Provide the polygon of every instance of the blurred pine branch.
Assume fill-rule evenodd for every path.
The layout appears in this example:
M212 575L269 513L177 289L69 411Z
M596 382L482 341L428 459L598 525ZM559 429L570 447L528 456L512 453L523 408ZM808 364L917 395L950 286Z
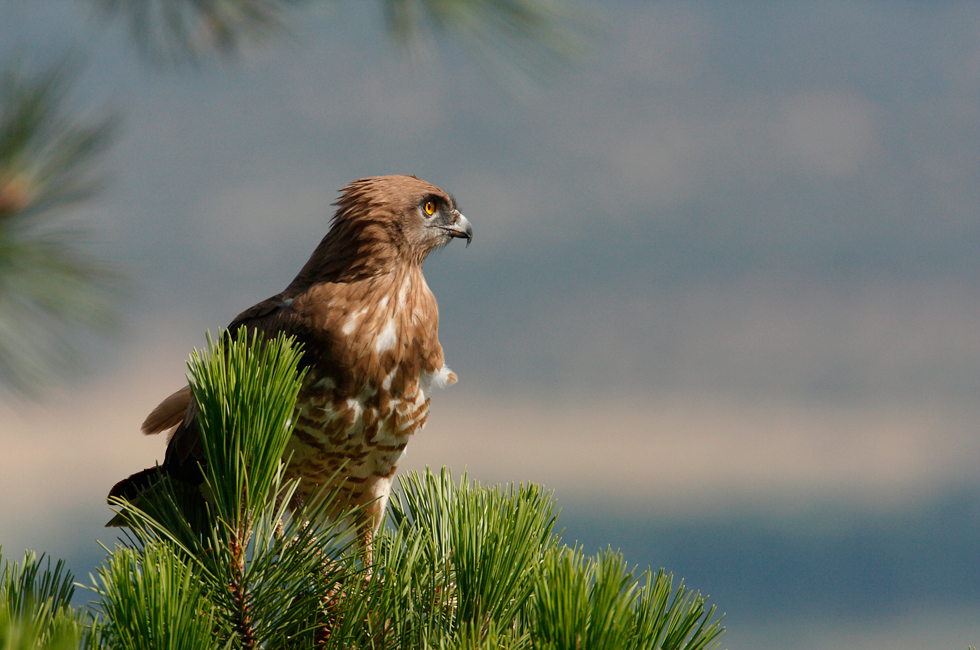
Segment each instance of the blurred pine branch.
M134 44L144 56L156 64L195 63L212 54L228 57L237 54L246 43L258 41L285 30L288 10L306 0L90 0L100 14L111 19L119 18L126 23Z
M599 26L596 13L573 0L379 0L384 14L387 31L393 41L407 52L420 56L435 35L448 35L457 39L470 51L475 61L495 78L509 84L527 78L540 79L584 55ZM161 64L197 63L214 54L227 58L238 54L246 44L263 40L287 31L291 12L300 5L312 4L311 0L90 0L104 17L125 21L138 49L151 61Z
M116 121L110 117L82 125L66 116L65 102L76 72L67 58L38 74L10 64L0 77L0 382L32 395L57 376L78 366L78 358L69 333L78 324L102 331L116 324L115 302L123 282L119 272L81 247L85 232L56 220L65 209L77 207L99 193L105 182L93 169L113 138Z
M510 88L526 79L541 80L562 67L583 57L587 51L599 25L598 16L584 5L568 0L382 0L388 31L396 43L411 52L421 52L434 34L447 34L460 40L471 53L473 58L491 77L503 81Z

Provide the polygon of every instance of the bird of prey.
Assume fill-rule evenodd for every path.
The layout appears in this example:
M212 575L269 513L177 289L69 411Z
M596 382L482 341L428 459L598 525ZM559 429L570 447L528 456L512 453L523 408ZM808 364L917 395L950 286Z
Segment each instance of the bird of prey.
M381 520L398 463L411 437L425 427L432 388L452 385L458 378L446 365L438 338L438 305L423 276L422 265L428 254L457 237L472 241L472 228L450 195L417 177L397 175L356 180L343 189L329 230L300 272L284 291L242 312L227 328L233 334L243 325L270 337L283 332L304 343L302 365L309 368L297 399L294 430L287 448L286 479L299 479L293 506L300 505L336 474L352 504L365 506L359 537L370 562L372 541ZM195 421L196 408L188 385L171 395L152 411L141 427L146 435L172 430L163 464L137 473L117 483L108 495L133 501L163 473L192 484L201 482L202 450Z

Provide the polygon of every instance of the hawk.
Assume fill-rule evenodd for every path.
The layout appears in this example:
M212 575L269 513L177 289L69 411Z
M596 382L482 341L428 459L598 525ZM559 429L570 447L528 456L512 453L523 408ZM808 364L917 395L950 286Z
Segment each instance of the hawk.
M472 228L450 195L417 177L398 175L354 180L342 190L329 230L295 279L282 292L242 312L227 328L234 334L243 325L268 337L283 332L304 344L303 366L309 367L297 399L294 430L287 448L286 479L299 479L293 506L298 506L333 478L354 505L365 505L360 542L370 561L372 540L381 520L397 465L411 437L425 427L432 388L455 384L457 376L446 366L438 336L438 305L423 276L422 265L429 253L456 238L472 239ZM145 435L171 430L163 465L134 474L116 484L108 496L133 500L163 473L195 485L202 480L199 464L203 456L195 420L196 408L188 385L163 400L149 415L141 427Z

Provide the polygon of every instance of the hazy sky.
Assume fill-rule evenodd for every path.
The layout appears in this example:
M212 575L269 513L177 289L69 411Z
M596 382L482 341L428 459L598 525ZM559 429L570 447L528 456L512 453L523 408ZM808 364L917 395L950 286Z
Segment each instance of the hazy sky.
M717 522L742 512L804 535L823 535L871 515L930 511L945 494L980 486L980 289L980 4L967 2L763 3L604 2L595 6L602 22L587 57L548 82L517 95L501 90L459 44L441 42L427 63L411 66L385 41L374 3L328 2L295 13L294 36L250 49L240 61L177 72L155 71L139 62L121 29L103 30L78 3L0 0L0 52L50 56L75 43L90 57L76 99L95 115L106 105L124 115L123 135L103 167L115 180L102 200L75 216L92 227L96 248L131 271L136 288L123 308L127 326L113 341L89 343L94 372L38 405L0 404L0 541L8 552L43 543L65 556L90 548L108 514L102 498L113 482L162 458L163 441L140 438L137 425L158 401L180 385L187 353L243 309L285 287L325 232L337 191L352 178L391 173L413 173L453 193L476 230L472 247L453 245L429 258L425 274L441 305L441 340L461 383L436 398L428 430L407 452L410 467L447 464L488 480L533 480L553 487L569 512L585 519L594 507L647 522ZM917 609L888 647L908 647L940 620ZM962 646L980 641L973 613L941 625ZM829 632L808 647L875 647L883 638L851 629L856 646L839 645ZM976 589L955 602L977 604Z

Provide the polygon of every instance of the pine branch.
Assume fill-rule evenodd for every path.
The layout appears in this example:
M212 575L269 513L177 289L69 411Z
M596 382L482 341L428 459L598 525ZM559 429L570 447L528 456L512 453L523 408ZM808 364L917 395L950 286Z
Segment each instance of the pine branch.
M102 616L102 625L99 631L101 645L120 650L134 650L152 647L205 650L222 647L216 630L223 627L214 605L207 596L205 586L193 565L182 561L173 547L158 541L140 550L128 548L117 548L98 572L98 581L94 587L99 599L96 607Z
M601 28L597 15L583 4L569 0L383 0L388 32L397 44L416 57L423 56L435 34L449 34L460 40L471 52L474 60L494 79L502 82L509 88L520 86L527 80L542 81L560 69L584 57Z
M425 57L435 36L447 34L456 38L471 50L474 60L494 78L510 87L527 79L541 80L584 55L600 28L600 22L593 11L573 0L380 0L388 35L403 52L415 58ZM289 32L289 16L307 0L89 0L105 18L125 23L139 52L156 65L198 64L212 56L232 59L247 46Z
M86 637L87 627L92 621L83 611L71 608L70 601L74 591L72 574L65 569L64 561L59 560L52 569L50 558L38 557L33 552L27 552L21 564L5 562L0 551L0 647L10 650L66 650L77 648Z
M229 586L229 591L232 598L232 621L234 629L243 648L247 650L252 650L257 646L252 625L252 618L248 585L245 581L245 549L247 541L243 544L237 535L233 535L229 541L231 562L227 570L230 575Z
M83 125L66 118L64 107L76 70L65 60L35 75L9 64L0 79L0 379L23 394L36 395L45 383L80 364L68 335L78 323L96 330L109 330L117 323L115 304L123 288L122 274L78 245L85 233L54 221L64 208L74 207L98 193L105 181L92 170L112 140L116 120L107 118Z
M301 349L283 336L264 342L259 332L249 333L244 327L232 337L230 333L220 334L217 344L208 336L208 350L194 352L188 365L188 378L198 409L197 425L205 458L203 465L205 479L217 517L247 546L252 517L268 500L276 497L272 487L282 481L282 458L291 433L296 400L305 371L297 372Z

